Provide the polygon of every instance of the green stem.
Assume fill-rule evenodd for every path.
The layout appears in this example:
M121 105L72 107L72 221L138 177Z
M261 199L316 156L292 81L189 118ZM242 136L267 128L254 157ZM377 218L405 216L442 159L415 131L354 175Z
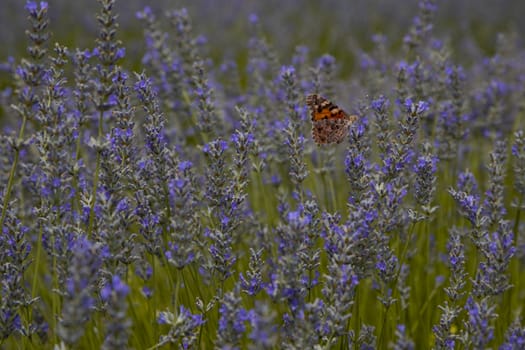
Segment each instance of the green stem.
M399 278L400 272L401 274L401 269L405 261L406 257L413 234L415 227L414 222L411 226L407 239L403 247L399 261L399 267L395 277L391 283L390 288L393 290L393 292ZM379 346L381 347L384 337L386 322L390 306L384 310L384 314L382 324L381 331L380 329Z
M420 265L422 268L418 271L423 274L422 278L419 280L424 281L423 292L423 299L426 299L424 304L420 311L420 315L421 315L419 319L423 320L423 327L418 334L422 335L422 339L428 339L428 335L427 333L430 328L431 319L431 313L427 312L427 307L428 303L435 291L432 292L428 299L426 297L431 289L431 274L425 271L425 267L429 266L430 246L430 241L428 235L428 223L429 222L425 221L423 229L423 241L422 245L423 245L422 251L424 252L420 258L421 262Z
M514 233L517 233L518 231L520 220L521 212L521 208L523 200L523 194L520 195L519 203L517 207L517 209L514 223L513 230ZM515 238L515 243L516 245L517 241Z
M101 155L97 145L96 167L95 170L93 182L92 196L90 206L90 212L88 228L88 237L91 237L95 219L94 209L96 201L100 169ZM98 136L98 141L102 140L103 128L103 113L101 110L99 113Z
M55 250L56 244L55 240L56 238L54 234L52 236L52 248L53 254L52 263L53 269L52 267L53 274L52 272L53 279L52 286L53 284L52 299L53 321L55 343L58 343L59 339L58 338L58 325L57 321L59 317L60 309L60 301L59 296L57 292L59 289L58 283L56 251Z
M32 286L31 295L33 299L36 297L36 289L39 272L38 269L41 257L42 245L43 229L41 225L40 224L38 239L36 250L36 255L35 259L34 272ZM31 320L32 318L32 313L33 309L31 312Z
M13 163L10 172L7 187L5 192L1 216L0 221L0 230L4 225L4 221L7 214L7 207L10 199L10 195L13 187L15 175L19 159L20 147L21 142L23 138L25 127L28 118L24 114L22 122L16 144L17 146L15 152Z
M401 270L402 266L405 262L406 256L408 252L409 246L413 236L413 233L415 228L415 224L414 222L411 226L408 237L402 250L400 259L399 260L399 268L395 277L392 283L392 289L394 288L397 283Z
M510 268L511 280L514 287L507 293L509 297L509 305L520 305L520 273L520 263L516 256L510 262ZM519 202L517 208L513 229L514 237L514 246L517 250L519 249L518 238L517 240L521 214L521 210L523 199L523 194L520 194ZM507 307L507 315L509 323L512 322L511 307Z
M360 326L360 302L361 302L360 298L361 292L360 294L359 289L360 291L359 284L356 289L356 292L354 300L354 311L352 317L354 320L354 338L357 339L359 338ZM358 350L358 342L354 340L354 349Z
M72 180L72 185L75 190L75 194L73 198L71 200L71 205L73 209L75 209L79 210L80 208L80 192L78 189L78 173L75 173ZM75 154L76 152L75 162L75 166L81 158L80 154L81 144L81 138L79 135L76 140L76 147Z
M157 279L158 276L156 260L155 255L152 255L152 280L154 284L157 289L160 288ZM157 318L157 310L158 306L157 302L158 298L159 297L155 296L152 299L153 315L153 319L156 320ZM154 334L154 339L158 339L159 337L159 327L158 322L155 321L153 324L154 330L153 328Z
M391 306L389 306L385 308L384 311L383 319L380 331L380 335L379 337L378 344L379 348L383 348L382 346L384 339L385 330L386 326L386 320L387 322L389 307Z
M434 289L430 294L428 298L423 305L418 315L420 315L419 316L414 323L414 324L411 328L411 333L414 334L419 326L420 322L419 321L423 316L427 310L429 305L436 295L439 290L438 289ZM425 339L429 339L427 338L422 338ZM425 320L426 322L426 317Z

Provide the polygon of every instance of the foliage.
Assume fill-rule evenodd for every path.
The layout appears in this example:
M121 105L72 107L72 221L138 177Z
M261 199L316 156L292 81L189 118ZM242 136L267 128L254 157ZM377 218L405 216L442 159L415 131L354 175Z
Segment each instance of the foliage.
M341 65L335 54L316 57L306 46L296 46L287 60L264 33L272 18L252 14L246 19L247 41L232 40L246 59L227 59L227 49L216 57L209 52L219 48L198 34L188 9L169 10L162 19L148 6L136 14L144 32L144 51L140 71L133 70L126 48L134 46L120 35L115 0L98 0L98 34L91 49L73 48L51 43L48 14L54 10L44 2L28 2L27 56L8 59L1 68L11 76L0 100L4 113L0 141L0 343L2 348L47 349L145 349L168 348L193 349L386 349L524 349L525 343L523 316L524 239L521 212L525 190L525 137L523 131L525 65L524 52L513 32L498 35L494 55L486 56L471 46L470 61L456 59L468 50L458 50L436 30L437 1L421 0L402 37L372 36L369 51L347 42L341 43L360 63L350 76L341 73ZM359 117L342 144L317 147L312 143L305 95L318 92ZM282 41L298 43L293 34ZM338 13L337 3L328 15ZM325 41L313 53L330 44Z

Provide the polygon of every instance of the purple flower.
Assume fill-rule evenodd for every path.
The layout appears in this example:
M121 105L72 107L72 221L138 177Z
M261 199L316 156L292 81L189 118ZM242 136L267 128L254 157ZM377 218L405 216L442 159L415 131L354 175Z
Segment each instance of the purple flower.
M118 203L116 208L117 212L122 212L124 213L128 211L129 207L129 202L127 198L121 199Z
M183 162L179 163L179 171L183 172L190 169L193 165L191 161L181 161Z
M395 335L397 339L393 347L393 349L398 350L408 350L415 349L415 347L414 343L408 336L405 325L401 324L398 324L396 328Z
M429 103L425 101L419 101L416 103L413 102L411 98L407 98L404 103L405 109L410 113L414 115L420 115L427 111L429 107Z
M497 316L494 312L495 308L486 298L476 302L472 297L468 297L465 307L468 313L469 339L476 348L486 348L489 343L494 337L494 327L491 321L493 319Z
M124 298L130 293L130 288L122 281L118 275L113 275L111 282L106 284L102 289L100 293L103 300L105 301L109 301L109 299L113 297L117 300L120 298Z
M321 56L321 57L318 62L318 65L323 66L331 66L335 64L335 59L333 56L325 54L326 55Z
M75 344L83 334L85 330L85 324L89 319L89 315L92 313L95 302L93 295L102 263L99 252L100 246L93 243L85 237L82 236L78 238L73 247L72 257L68 269L68 277L65 283L65 289L66 293L63 302L60 326L58 330L58 334L62 340L69 344Z
M268 304L257 302L253 311L250 315L251 333L250 331L249 337L250 341L257 347L263 349L270 349L277 345L278 341L278 337L277 326L275 322L276 316L275 312L270 308Z
M25 9L29 12L32 17L39 17L48 10L48 3L42 0L39 4L35 1L28 1L25 6Z
M415 191L415 196L417 203L423 206L427 206L429 205L435 190L435 184L436 180L435 173L437 170L437 157L428 155L418 157L414 166L414 170L416 174ZM432 209L428 208L428 212Z
M525 347L525 329L520 324L519 320L515 320L510 326L506 333L505 338L505 342L500 346L499 350L514 350L521 349Z
M249 18L249 22L253 25L258 23L259 22L259 18L257 14L252 13L251 15L250 13L248 20Z
M379 98L375 99L371 102L371 108L377 113L383 113L389 108L390 102L385 96L381 95Z
M219 308L219 319L217 347L222 347L226 346L231 347L236 347L240 348L242 339L247 327L247 323L251 318L251 313L246 311L241 304L241 299L237 294L237 292L226 293Z
M292 66L282 66L281 69L280 74L283 79L286 79L287 76L291 76L295 74L295 68Z
M189 348L193 346L197 340L197 336L200 328L205 322L201 314L192 314L188 309L181 305L177 314L173 313L170 311L164 311L160 312L157 320L159 324L168 325L170 329L168 333L160 337L159 345L170 344L182 344L183 348Z

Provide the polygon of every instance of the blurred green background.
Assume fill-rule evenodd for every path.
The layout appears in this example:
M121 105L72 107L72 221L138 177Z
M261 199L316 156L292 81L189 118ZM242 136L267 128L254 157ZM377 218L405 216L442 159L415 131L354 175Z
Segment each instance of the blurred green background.
M194 33L201 34L207 38L211 58L219 62L223 57L238 59L246 48L249 35L249 16L253 13L258 15L262 28L284 61L297 45L307 45L314 54L331 53L343 64L343 71L351 71L353 67L352 58L345 63L356 46L366 50L371 47L371 35L383 32L390 40L390 47L394 50L399 46L413 17L417 12L417 0L394 1L390 0L311 0L307 1L291 0L203 0L181 1L159 0L120 0L116 5L121 31L119 35L128 50L127 64L138 65L142 55L142 28L135 16L135 12L149 5L160 18L164 11L183 7L187 8L193 21ZM493 50L497 33L512 30L517 32L519 38L525 35L525 22L521 19L525 11L525 1L519 0L437 0L438 9L435 29L436 35L449 38L460 57L468 64L469 50L480 48L487 55ZM75 1L49 0L50 29L55 34L51 41L57 41L71 47L92 47L97 30L95 17L98 7L96 0L81 0ZM24 32L27 25L24 0L0 0L0 33L2 44L0 51L0 61L5 61L8 56L20 57L24 52L26 43Z

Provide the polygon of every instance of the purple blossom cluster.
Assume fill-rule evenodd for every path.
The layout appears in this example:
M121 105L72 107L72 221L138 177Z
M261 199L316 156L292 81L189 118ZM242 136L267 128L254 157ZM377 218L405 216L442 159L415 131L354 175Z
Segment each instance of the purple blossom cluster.
M463 53L436 29L440 9L436 0L420 0L399 38L377 34L367 39L370 49L349 45L360 66L349 77L336 54L322 54L296 41L290 55L282 54L267 34L271 20L253 13L245 19L246 25L242 60L212 54L218 48L198 32L200 19L185 8L166 11L164 16L147 6L135 15L144 30L140 69L130 65L129 46L120 29L115 0L98 0L97 34L91 48L72 48L53 42L49 26L53 7L44 2L27 1L27 55L8 59L0 67L10 78L0 97L0 347L32 349L124 348L231 349L525 349L524 292L525 235L520 211L525 208L525 136L523 129L525 85L525 52L512 32L498 35L494 53L488 56L470 46L470 61L457 58ZM315 147L310 135L310 114L304 101L307 94L320 94L358 117L341 144Z

